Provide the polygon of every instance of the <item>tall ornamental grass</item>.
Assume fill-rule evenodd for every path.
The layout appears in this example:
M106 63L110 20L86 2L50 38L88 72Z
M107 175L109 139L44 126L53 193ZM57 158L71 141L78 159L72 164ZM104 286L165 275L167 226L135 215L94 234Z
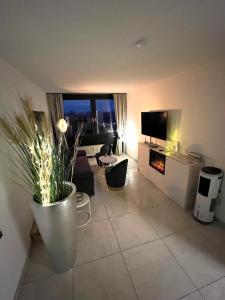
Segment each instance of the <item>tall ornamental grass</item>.
M65 184L65 181L69 181L74 166L68 160L68 151L62 139L58 142L53 139L51 128L45 116L41 117L40 120L36 121L35 114L30 107L28 101L21 98L22 108L22 112L9 114L4 118L0 118L0 122L1 134L17 154L19 165L19 170L24 180L24 186L32 195L35 201L36 201L43 205L47 205L64 199L70 192L68 185ZM79 143L77 142L76 148ZM73 164L75 159L73 158Z

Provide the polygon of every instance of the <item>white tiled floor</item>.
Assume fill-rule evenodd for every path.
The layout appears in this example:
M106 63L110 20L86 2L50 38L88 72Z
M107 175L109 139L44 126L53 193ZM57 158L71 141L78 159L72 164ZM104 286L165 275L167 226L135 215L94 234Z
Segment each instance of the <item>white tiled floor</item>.
M106 185L102 170L97 167L94 159L89 160L95 173L95 196L91 197L92 219L88 225L78 230L78 255L75 267L68 272L61 274L54 274L43 244L35 244L24 278L19 300L56 300L60 299L69 300L172 300L180 299L187 300L225 300L225 226L217 222L209 226L200 225L191 216L190 212L185 212L151 183L138 173L136 162L129 157L129 166L126 187L121 191L110 191Z

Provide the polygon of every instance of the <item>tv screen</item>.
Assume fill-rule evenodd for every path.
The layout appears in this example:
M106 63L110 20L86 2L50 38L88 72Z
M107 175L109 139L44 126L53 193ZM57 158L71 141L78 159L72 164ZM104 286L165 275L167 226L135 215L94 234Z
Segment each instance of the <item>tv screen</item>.
M141 114L141 118L142 134L145 135L164 140L168 139L167 138L167 115L168 115L167 111L153 111L149 112L142 112Z

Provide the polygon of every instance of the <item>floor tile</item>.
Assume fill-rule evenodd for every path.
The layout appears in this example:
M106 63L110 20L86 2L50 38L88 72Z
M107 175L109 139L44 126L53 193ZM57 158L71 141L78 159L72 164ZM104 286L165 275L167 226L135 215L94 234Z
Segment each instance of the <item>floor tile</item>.
M185 212L180 208L154 185L137 171L137 162L129 158L126 184L123 190L117 191L112 191L108 189L102 169L97 166L95 158L89 160L95 175L95 196L90 198L92 215L91 223L82 228L78 229L78 259L75 269L75 282L73 277L73 270L62 274L54 274L43 243L35 245L25 274L24 281L18 300L43 300L59 299L74 300L74 281L76 294L75 300L128 300L137 300L133 285L134 284L140 300L182 300L225 300L225 245L225 225L219 222L215 222L209 226L204 226L196 222L192 217L190 212ZM127 156L120 156L117 161L127 158ZM118 243L123 251L121 255ZM160 235L163 241L157 239ZM201 290L196 292L196 286ZM124 256L126 263L125 265L122 255Z
M119 216L138 209L138 208L133 199L127 192L128 191L115 192L117 191L110 191L105 198L104 201L105 206L109 215L109 217Z
M102 172L101 170L101 172L95 179L95 196L101 197L101 199L104 199L108 194L108 186L107 186L105 178Z
M174 201L161 191L155 186L151 188L151 195L156 205L165 205L169 204L174 205L172 204L176 205L176 203Z
M95 196L103 198L105 193L107 193L107 188L106 184L102 183L97 181L97 179L95 179Z
M128 160L128 168L131 169L137 169L137 161L132 158L129 156L126 155L122 158L125 159L127 158Z
M93 222L104 219L107 219L108 217L103 201L96 195L90 198L91 210L91 222Z
M127 179L128 177L128 188L132 190L139 189L147 188L153 186L153 184L146 178L142 175L136 170L128 170Z
M61 299L69 300L73 300L73 289L74 285L73 278L73 269L71 269L71 270L65 273L61 273L46 277L40 280L40 283L39 296L38 300L63 300Z
M78 239L77 260L77 264L80 264L92 261L99 258L109 255L113 254L119 251L119 248L113 231L109 220L103 220L97 222L88 224L87 226L83 227L78 230Z
M219 249L225 253L225 224L222 223L218 221L215 222L209 225L201 224L199 224L199 230L213 243L215 247Z
M136 300L136 296L131 282L123 260L121 254L117 254L80 266L75 268L75 300L80 300Z
M205 300L224 300L225 298L225 278L220 279L222 280L218 280L218 281L207 286L200 290L200 291L203 296Z
M168 204L170 205L164 205L156 207L146 210L146 214L151 218L151 223L158 233L160 237L165 237L180 231L190 228L194 226L194 222L187 217L182 211L181 208L180 208L173 204Z
M195 292L191 294L180 299L181 300L204 300L204 299L198 291L196 292ZM213 300L212 298L211 300Z
M93 167L97 166L97 162L95 157L92 157L88 158L89 165L93 168Z
M175 204L170 198L160 191L154 186L150 186L147 188L137 188L131 191L131 194L134 199L136 204L141 208L151 208L156 206L172 204L176 205Z
M43 243L38 243L36 244L35 244L32 250L31 256L29 260L29 262L27 266L24 278L24 283L29 282L54 273L53 269L51 264L45 247Z
M153 228L150 223L149 218L146 218L146 214L142 213L144 212L140 210L118 217L111 218L111 222L119 244L122 250L130 248L159 238L158 234L156 232Z
M196 284L198 288L200 288L220 278L225 275L225 257L218 250L200 231L196 229L185 231L174 235L164 239L164 241L172 252L176 258L186 271L192 280Z
M39 281L37 279L36 281L23 285L22 285L19 296L18 296L17 300L38 300L39 285Z
M180 298L185 295L195 291L195 287L171 254L162 241L158 240L159 241L154 241L144 245L133 248L123 252L124 257L130 273L139 298L141 300L147 300L151 299L158 300L172 300Z
M149 188L137 188L133 190L129 190L130 195L131 195L134 200L135 204L140 208L151 208L157 206L156 202L155 202L153 197L152 196L151 189Z

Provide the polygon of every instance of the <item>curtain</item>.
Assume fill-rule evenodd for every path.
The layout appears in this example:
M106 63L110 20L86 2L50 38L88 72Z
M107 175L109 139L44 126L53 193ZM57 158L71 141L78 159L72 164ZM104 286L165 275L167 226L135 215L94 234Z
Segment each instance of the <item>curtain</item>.
M58 93L48 93L46 94L47 102L51 119L53 127L54 134L58 139L59 135L59 132L56 125L58 121L62 118L64 118L63 99L62 94Z
M117 126L117 130L118 136L116 152L117 155L121 155L124 152L125 148L125 134L127 115L127 95L124 93L121 93L117 94L113 94L114 99L115 111Z

